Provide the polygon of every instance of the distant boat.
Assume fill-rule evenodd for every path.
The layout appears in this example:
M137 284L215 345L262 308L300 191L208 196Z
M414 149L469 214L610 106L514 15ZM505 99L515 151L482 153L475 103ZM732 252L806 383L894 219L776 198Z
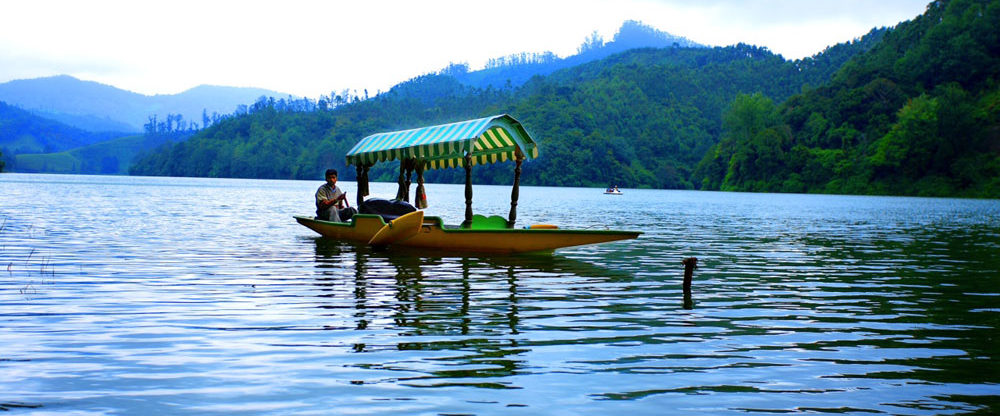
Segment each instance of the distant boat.
M538 155L537 145L520 123L507 114L480 119L403 131L374 134L363 139L346 154L347 163L356 166L358 171L358 212L347 222L330 222L303 216L294 217L298 222L327 238L365 243L378 247L387 245L452 252L469 252L502 254L525 253L549 253L559 248L600 243L637 238L642 232L634 231L595 229L567 229L548 224L535 224L521 228L514 227L522 160ZM440 217L429 216L405 202L391 202L395 205L405 205L407 209L386 214L373 209L375 198L364 200L368 187L367 171L374 163L400 159L400 201L408 200L410 168L417 171L417 201L423 201L423 169L462 167L466 169L466 200L465 221L460 225L445 225ZM471 166L507 161L515 162L511 209L508 217L474 215L472 211Z
M605 190L604 194L615 195L622 195L622 193L617 186L612 186L614 187L610 187Z

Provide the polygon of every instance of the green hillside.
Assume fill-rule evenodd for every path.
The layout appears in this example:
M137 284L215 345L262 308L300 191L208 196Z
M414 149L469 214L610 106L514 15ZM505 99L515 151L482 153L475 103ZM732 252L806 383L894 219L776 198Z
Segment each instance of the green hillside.
M726 111L723 139L702 159L693 178L702 188L745 191L1000 197L1000 52L1000 1L956 0L931 2L925 14L886 33L883 40L870 51L854 58L840 69L829 84L790 98L778 106L765 95L740 96Z
M749 191L1000 197L1000 142L998 74L1000 70L1000 0L945 0L932 2L924 15L890 29L874 30L863 38L832 47L813 57L792 62L759 47L637 49L530 79L524 86L480 89L466 86L447 74L421 76L371 99L344 98L333 110L322 104L312 111L295 110L282 100L260 100L245 113L231 115L188 141L161 149L136 162L132 174L316 179L327 166L343 170L343 179L353 179L353 170L344 166L344 153L364 135L508 112L523 123L540 144L541 157L525 163L522 183L539 185L680 188ZM506 166L482 166L473 171L478 182L507 183L511 177ZM461 183L464 172L454 169L429 172L428 181ZM375 180L394 181L394 166L387 164L371 172Z
M332 110L291 111L283 100L258 101L246 114L234 114L183 142L139 160L130 173L152 175L315 179L328 166L344 171L343 179L353 179L353 170L344 166L344 154L361 138L372 133L454 121L507 112L520 120L540 143L542 157L525 164L524 184L604 186L613 181L624 186L667 188L691 188L690 175L696 163L719 136L722 110L737 94L763 91L772 96L789 96L807 86L822 84L847 59L877 42L883 31L874 31L864 39L830 48L827 54L801 61L787 61L763 48L744 45L722 48L675 48L634 50L530 80L524 87L500 89L467 87L448 75L426 75L408 81L372 99L351 101ZM511 178L508 166L483 166L475 171L477 182L506 184ZM457 169L428 172L427 180L438 182L461 182L465 174ZM380 166L371 174L375 180L394 180L393 166Z
M139 155L181 138L176 135L135 135L107 141L62 152L38 154L20 154L15 156L13 166L20 172L70 173L79 174L125 174L135 158Z

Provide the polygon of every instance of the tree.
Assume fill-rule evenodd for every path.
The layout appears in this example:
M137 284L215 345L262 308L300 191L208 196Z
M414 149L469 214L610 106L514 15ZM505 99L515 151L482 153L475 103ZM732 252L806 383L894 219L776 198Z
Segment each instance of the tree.
M733 100L723 118L723 128L730 137L738 142L748 142L763 130L776 124L778 116L774 102L769 98L760 93L755 93L751 95L740 94Z
M786 171L785 156L791 141L791 133L787 126L781 123L777 107L771 99L759 93L737 95L721 118L724 134L721 141L710 150L695 169L694 180L704 189L765 191L780 190L782 176Z
M929 167L931 159L934 155L934 144L939 142L937 127L938 102L933 98L929 97L925 94L911 100L899 111L898 120L891 128L890 132L874 143L874 153L868 160L881 176L892 175L901 175L911 178L920 177Z
M158 131L158 127L157 116L154 114L148 117L148 122L144 126L144 130L146 135L155 135Z
M604 40L595 29L591 34L585 41L584 43L579 46L577 50L578 54L582 54L592 50L597 50L604 46Z

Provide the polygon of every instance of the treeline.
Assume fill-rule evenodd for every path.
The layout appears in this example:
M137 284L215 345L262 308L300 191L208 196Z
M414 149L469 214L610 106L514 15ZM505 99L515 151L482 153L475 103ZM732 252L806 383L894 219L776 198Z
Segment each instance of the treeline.
M130 174L144 175L301 179L317 179L327 167L341 170L343 180L354 180L354 170L347 168L343 156L361 138L375 132L413 127L426 123L455 121L453 117L474 117L485 112L500 111L497 107L487 108L489 104L505 101L500 92L493 90L470 90L449 77L430 75L416 78L374 98L364 99L355 95L350 102L333 108L320 106L308 111L280 105L280 100L261 100L246 109L224 117L218 122L202 130L186 141L165 146L139 159L130 170ZM393 180L387 167L380 167L371 173L373 180Z
M143 126L144 134L149 135L164 134L187 131L195 131L199 129L198 123L193 122L189 122L182 117L184 115L168 113L164 120L159 120L156 114L149 116L148 121Z
M742 95L732 102L725 113L722 140L708 152L698 166L692 179L700 188L742 191L996 197L1000 195L1000 93L997 82L1000 65L1000 1L957 0L932 2L924 15L890 30L870 52L859 55L843 66L828 84L785 100L764 94Z
M553 52L535 53L531 53L523 52L519 54L514 54L503 57L489 59L485 66L485 69L490 69L502 67L552 63L559 59Z
M255 103L249 105L243 104L237 105L233 115L247 114L266 108L270 108L280 112L306 112L320 110L328 110L341 105L360 101L362 97L346 89L341 92L333 92L329 95L323 95L317 100L304 97L298 98L290 96L286 98L275 99L274 97L260 96ZM168 113L165 119L158 119L158 114L149 115L147 123L143 125L143 132L148 135L159 135L198 131L217 123L229 117L229 115L221 115L214 111L210 117L207 110L203 108L201 117L202 121L201 125L194 121L185 120L182 114ZM367 100L367 89L364 93Z

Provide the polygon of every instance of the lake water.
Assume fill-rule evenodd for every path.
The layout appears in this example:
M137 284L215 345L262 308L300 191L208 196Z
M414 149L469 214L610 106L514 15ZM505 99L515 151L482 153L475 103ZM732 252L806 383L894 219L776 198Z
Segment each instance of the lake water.
M552 223L567 227L634 229L646 232L634 241L559 250L552 256L472 257L444 253L382 252L322 239L291 217L312 214L312 195L322 182L4 174L0 176L0 409L15 414L401 414L606 415L830 413L923 415L1000 412L1000 201L882 197L757 194L624 189L624 196L603 195L600 189L522 187L517 223ZM429 213L458 224L464 215L462 186L429 184ZM507 215L509 187L476 186L474 208L477 213ZM691 309L683 307L681 259L698 256ZM395 184L373 184L374 196L393 197ZM353 204L355 184L341 182Z

